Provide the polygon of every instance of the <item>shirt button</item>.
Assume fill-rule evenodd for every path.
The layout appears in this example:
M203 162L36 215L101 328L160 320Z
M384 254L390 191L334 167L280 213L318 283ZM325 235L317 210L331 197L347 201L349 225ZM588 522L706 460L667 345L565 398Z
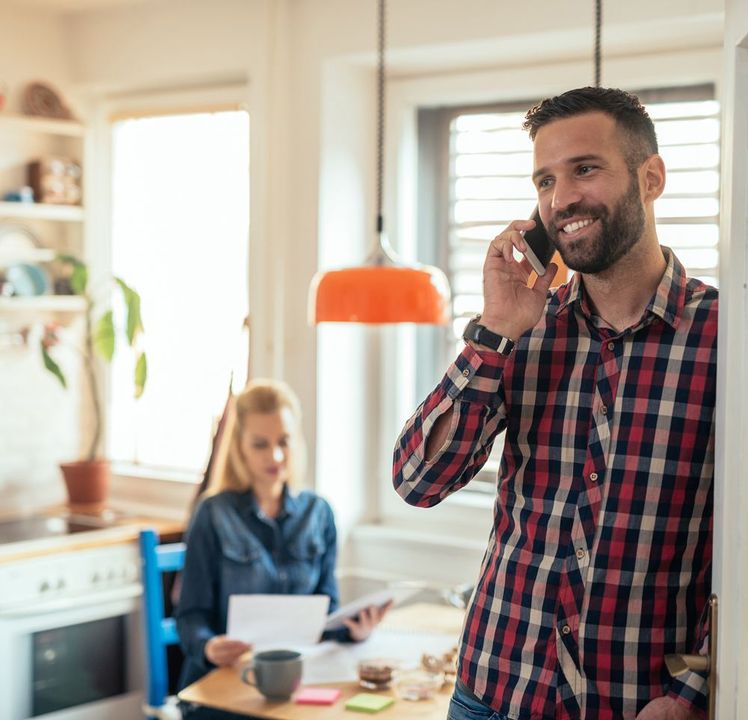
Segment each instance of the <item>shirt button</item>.
M595 482L597 482L598 478L598 474L594 472L591 472L589 476L589 480L594 483Z
M561 630L564 635L567 635L571 633L571 629L568 625L564 625Z
M607 415L607 406L603 405L602 405L600 409L601 414L603 415Z
M467 369L466 369L462 371L462 375L465 377L468 377L470 373L471 372Z
M581 548L578 548L576 552L576 557L581 560L585 557L585 550Z
M612 342L608 342L607 346L608 350L613 351L615 348L615 344Z

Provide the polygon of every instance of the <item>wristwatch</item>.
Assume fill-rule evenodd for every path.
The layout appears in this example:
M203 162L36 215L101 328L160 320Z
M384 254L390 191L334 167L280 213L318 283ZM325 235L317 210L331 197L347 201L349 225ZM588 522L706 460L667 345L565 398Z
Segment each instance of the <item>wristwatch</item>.
M467 324L463 333L463 339L489 348L506 356L510 355L514 347L515 343L511 339L502 336L487 329L484 325L480 324L481 315L479 314L471 318Z

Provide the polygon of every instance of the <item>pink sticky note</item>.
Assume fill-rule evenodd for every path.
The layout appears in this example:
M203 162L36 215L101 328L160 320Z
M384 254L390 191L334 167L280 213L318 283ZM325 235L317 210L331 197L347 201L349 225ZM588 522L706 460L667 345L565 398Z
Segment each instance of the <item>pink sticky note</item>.
M295 694L294 699L297 704L323 705L331 705L341 696L341 690L333 688L319 688L309 687L303 688Z

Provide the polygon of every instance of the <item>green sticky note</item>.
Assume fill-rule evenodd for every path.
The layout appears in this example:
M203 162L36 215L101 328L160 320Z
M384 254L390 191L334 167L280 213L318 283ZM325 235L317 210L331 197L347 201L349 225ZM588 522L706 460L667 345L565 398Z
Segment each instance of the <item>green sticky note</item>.
M378 695L370 693L360 693L349 699L345 704L345 709L355 711L373 713L380 711L394 703L394 699L391 697Z

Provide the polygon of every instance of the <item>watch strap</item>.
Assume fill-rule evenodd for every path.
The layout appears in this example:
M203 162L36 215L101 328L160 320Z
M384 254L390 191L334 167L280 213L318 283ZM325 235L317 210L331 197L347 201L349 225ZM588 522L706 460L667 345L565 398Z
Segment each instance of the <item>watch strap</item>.
M463 335L463 339L489 348L503 355L508 356L513 350L515 343L510 339L491 331L479 322L481 317L480 315L476 315L466 325Z

